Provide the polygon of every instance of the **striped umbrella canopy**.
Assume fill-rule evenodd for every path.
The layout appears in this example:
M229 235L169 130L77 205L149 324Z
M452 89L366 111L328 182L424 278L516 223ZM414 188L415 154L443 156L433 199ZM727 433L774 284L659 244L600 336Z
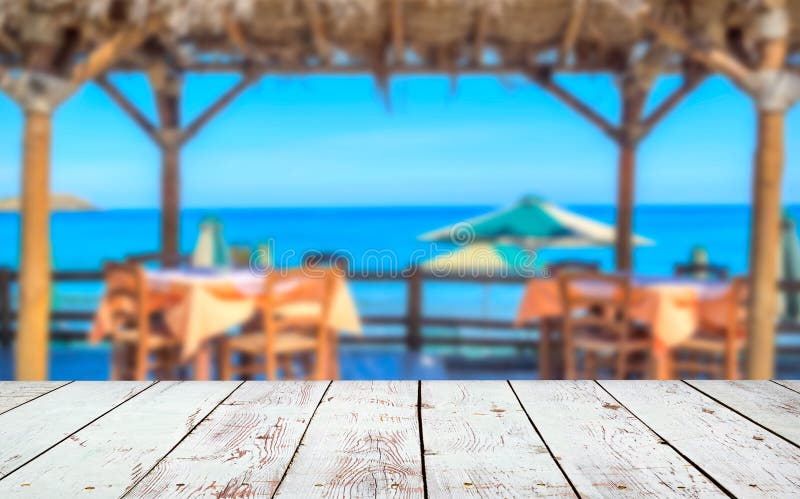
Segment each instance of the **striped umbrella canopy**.
M435 274L446 275L457 275L474 277L495 276L534 270L535 259L531 253L517 246L499 245L488 243L479 242L469 244L458 249L432 258L421 265L422 268Z
M192 256L192 266L198 268L206 268L211 269L226 268L230 266L230 256L229 249L224 239L222 231L223 227L221 220L215 217L207 217L201 222L197 241Z
M788 212L784 212L781 233L781 279L791 281L800 281L800 244L797 233L796 221ZM787 317L794 318L800 317L800 293L787 291L784 295L784 313Z
M568 248L612 246L615 241L615 228L611 226L564 209L535 196L526 196L512 206L485 214L459 223L423 234L419 238L426 241L449 242L462 245L474 242L485 242L531 249L545 247L555 247ZM653 241L634 234L633 245L652 245Z

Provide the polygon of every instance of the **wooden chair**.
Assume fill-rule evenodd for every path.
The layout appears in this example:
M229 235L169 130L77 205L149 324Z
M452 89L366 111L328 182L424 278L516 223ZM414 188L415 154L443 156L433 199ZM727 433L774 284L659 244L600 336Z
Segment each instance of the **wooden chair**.
M129 263L109 263L104 266L105 293L111 320L112 360L111 380L130 379L144 381L153 370L160 379L173 379L177 377L176 371L180 342L167 331L161 314L165 301L153 298L146 286L144 269L140 265Z
M610 367L616 379L626 379L630 374L638 370L645 378L649 374L652 339L646 329L633 325L629 316L631 293L630 279L625 276L604 274L593 272L566 272L558 275L563 315L562 319L565 374L568 379L596 378L598 366ZM597 288L595 293L576 292L576 285L593 286ZM578 369L579 353L584 364Z
M712 378L740 379L740 356L746 345L746 332L745 317L748 285L745 277L738 277L733 280L726 298L726 317L725 326L717 328L705 324L690 338L673 348L672 355L672 378L695 378L702 375Z
M245 269L249 268L252 251L250 247L245 245L236 245L230 247L231 263L233 267L238 268Z
M346 255L334 252L308 252L303 259L303 265L307 267L329 267L335 270L340 276L347 276L350 268L350 261Z
M317 268L311 269L305 268L272 273L266 276L264 293L260 300L262 331L223 338L219 346L220 364L220 375L222 379L231 379L236 375L252 376L262 371L268 380L278 379L278 368L282 368L286 378L294 377L292 365L295 359L305 360L310 356L314 356L314 362L304 362L309 366L314 364L306 376L316 380L330 379L336 370L331 352L334 332L328 326L336 276L331 269ZM281 311L294 306L311 306L315 313L282 315ZM240 354L251 361L236 367L232 361L232 354ZM280 289L292 287L289 291Z
M600 262L583 260L560 260L545 265L549 276L557 276L559 273L572 271L573 272L577 271L586 272L600 272Z
M713 280L718 280L723 281L728 280L729 276L728 270L725 266L710 264L676 264L674 267L674 275L680 277L707 278Z
M562 333L563 327L561 316L540 317L539 328L539 338L538 367L539 379L551 379L563 377L564 373L563 358L563 337ZM560 260L546 265L546 276L550 278L557 277L560 273L577 271L586 272L600 272L600 262L583 260Z

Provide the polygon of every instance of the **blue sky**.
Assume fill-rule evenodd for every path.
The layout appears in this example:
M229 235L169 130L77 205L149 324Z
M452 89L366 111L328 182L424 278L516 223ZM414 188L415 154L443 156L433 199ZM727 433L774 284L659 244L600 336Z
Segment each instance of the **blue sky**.
M391 85L392 110L388 110L372 78L366 76L328 77L266 77L241 96L186 147L183 156L182 204L191 207L247 206L505 204L526 193L536 193L565 204L614 202L617 148L597 129L541 89L519 77L472 76L459 78L455 90L449 77L421 76L394 78ZM636 201L643 204L746 203L749 199L755 123L751 102L723 78L713 78L705 82L656 128L640 147ZM96 86L88 85L64 105L55 116L52 191L74 193L106 208L156 207L159 201L159 156L156 147ZM0 197L19 194L22 114L14 103L0 96ZM611 78L603 76L569 76L558 80L613 121L619 117L619 100ZM193 76L187 80L183 117L190 120L237 79L232 76ZM800 160L800 105L788 115L785 201L800 203ZM156 113L144 79L137 76L117 76L113 80L152 117ZM651 108L681 82L674 77L659 81L649 104Z

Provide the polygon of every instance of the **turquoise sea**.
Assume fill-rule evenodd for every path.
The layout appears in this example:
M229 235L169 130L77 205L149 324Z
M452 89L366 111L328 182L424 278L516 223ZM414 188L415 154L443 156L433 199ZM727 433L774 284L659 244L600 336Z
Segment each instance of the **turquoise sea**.
M266 240L272 240L276 257L294 264L309 250L348 252L356 267L404 267L412 259L432 252L430 245L416 239L419 234L483 213L494 208L485 206L453 207L270 208L244 209L188 209L182 212L181 243L183 251L191 251L197 236L199 223L205 216L214 215L223 221L225 238L229 244L255 245ZM635 270L643 274L669 274L676 262L685 260L694 245L705 245L713 262L728 266L733 273L745 272L747 266L749 207L745 205L652 205L636 207L635 232L656 241L656 245L636 249ZM54 214L52 220L53 261L56 270L97 269L106 259L120 259L130 254L156 251L158 247L158 210L106 210L102 211ZM447 315L495 317L513 317L520 294L519 286L489 285L438 284L426 285L424 313L432 315ZM354 290L361 312L369 314L402 314L405 306L404 285L389 283L354 283ZM59 284L55 294L56 307L64 309L91 309L97 299L100 287L95 283ZM16 267L18 259L18 215L0 214L0 266ZM566 257L599 260L605 268L612 269L613 255L611 249L589 249L567 250L543 249L537 255L537 264ZM609 223L614 219L614 206L577 205L568 207L579 213ZM800 216L800 206L790 210Z

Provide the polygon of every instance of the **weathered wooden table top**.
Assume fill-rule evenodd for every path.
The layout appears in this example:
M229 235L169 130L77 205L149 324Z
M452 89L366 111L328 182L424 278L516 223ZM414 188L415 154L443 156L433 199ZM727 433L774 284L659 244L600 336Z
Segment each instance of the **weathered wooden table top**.
M0 496L59 497L85 496L178 497L342 497L581 496L687 496L800 497L800 381L695 382L617 381L430 381L367 382L57 382L35 383L0 382Z

